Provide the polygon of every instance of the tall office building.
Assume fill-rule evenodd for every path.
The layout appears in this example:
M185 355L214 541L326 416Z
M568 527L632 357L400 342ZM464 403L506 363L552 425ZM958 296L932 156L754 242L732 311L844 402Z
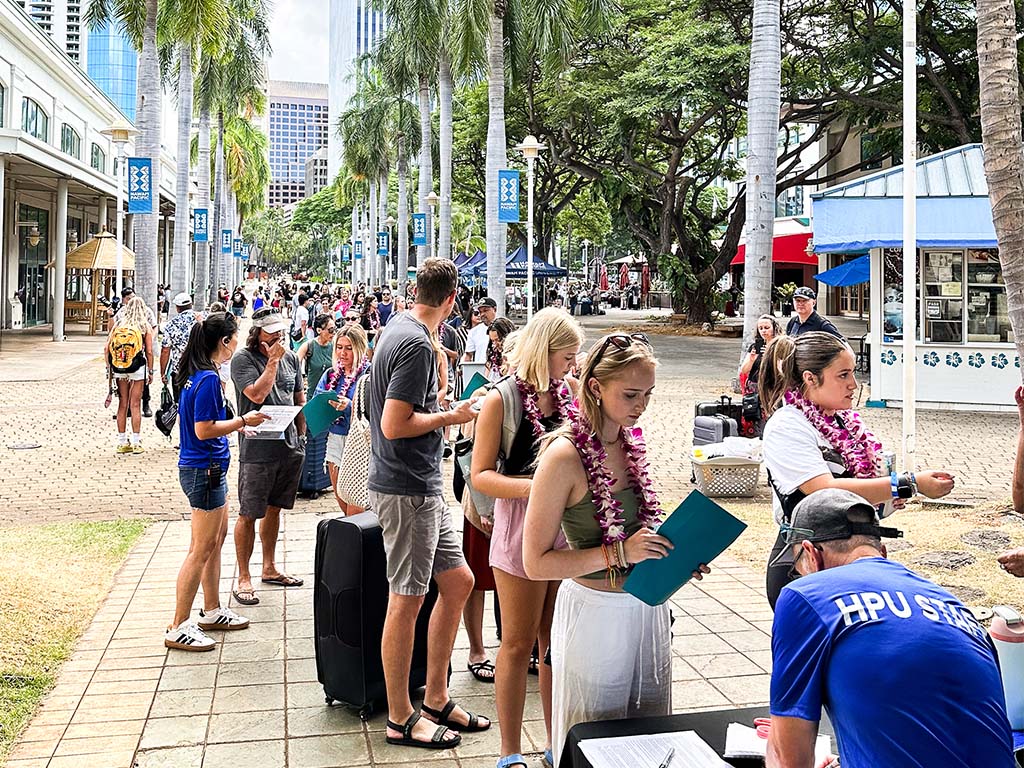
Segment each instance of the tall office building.
M373 8L372 0L330 0L329 38L330 42L329 69L329 100L333 115L340 116L345 110L356 88L355 63L359 57L372 51L386 30L386 17L384 12ZM328 162L328 179L333 181L342 164L342 143L337 134L337 126L332 123L329 135Z
M271 174L268 203L272 207L278 207L301 200L306 196L306 162L320 149L327 146L329 119L327 87L323 84L271 80L267 84L267 100L266 131L269 141L269 162Z
M101 29L89 30L84 20L89 0L14 0L15 4L25 10L48 35L90 76L100 89L110 97L130 121L135 122L136 103L137 53L116 25L107 24Z

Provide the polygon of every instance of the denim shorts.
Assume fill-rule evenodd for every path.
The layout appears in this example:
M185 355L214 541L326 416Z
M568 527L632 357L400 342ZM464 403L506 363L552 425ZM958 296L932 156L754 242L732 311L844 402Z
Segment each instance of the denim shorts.
M184 467L179 467L179 480L183 491L189 499L190 506L194 509L209 511L216 510L224 506L227 500L227 471L222 472L220 480L218 484L211 486L208 468Z

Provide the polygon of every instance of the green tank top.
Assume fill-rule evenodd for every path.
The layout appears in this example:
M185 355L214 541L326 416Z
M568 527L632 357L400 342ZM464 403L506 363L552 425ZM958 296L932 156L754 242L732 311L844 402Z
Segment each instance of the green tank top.
M311 399L325 371L332 366L332 342L322 345L313 339L309 341L310 347L310 352L307 357L307 401Z
M590 489L578 503L566 508L563 515L561 527L570 548L574 550L581 550L600 546L602 542L602 531L595 517L596 509ZM633 489L628 486L613 494L622 505L624 520L627 536L631 535L641 528L637 517L639 504ZM587 579L604 580L608 574L602 570L581 577Z

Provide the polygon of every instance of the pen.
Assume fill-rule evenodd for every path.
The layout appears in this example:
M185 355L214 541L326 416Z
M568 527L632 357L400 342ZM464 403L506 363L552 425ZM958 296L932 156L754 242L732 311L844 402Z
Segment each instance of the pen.
M659 766L659 768L668 768L673 759L675 750L674 748L670 748L664 759Z

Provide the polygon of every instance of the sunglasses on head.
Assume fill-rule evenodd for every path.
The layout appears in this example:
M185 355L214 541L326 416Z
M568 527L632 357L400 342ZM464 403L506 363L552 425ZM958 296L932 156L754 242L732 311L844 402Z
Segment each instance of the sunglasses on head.
M594 361L595 367L603 357L610 346L614 346L618 350L623 351L627 350L634 342L638 342L650 347L652 346L647 336L642 333L635 333L633 334L613 334L606 337Z

